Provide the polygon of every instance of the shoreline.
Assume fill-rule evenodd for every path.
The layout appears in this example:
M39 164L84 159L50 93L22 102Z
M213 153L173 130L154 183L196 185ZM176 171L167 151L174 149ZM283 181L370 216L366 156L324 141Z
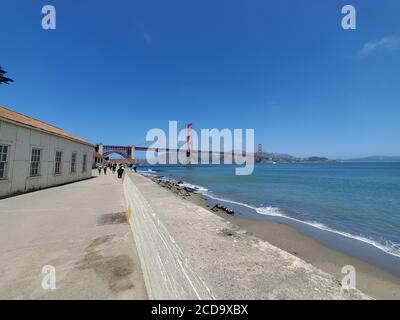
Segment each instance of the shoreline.
M200 193L194 188L185 185L183 181L173 182L168 178L157 176L144 175L142 175L162 187L168 189L178 197L191 202L210 211L218 216L247 231L257 237L268 242L273 245L300 258L322 270L334 276L338 279L342 279L345 276L341 272L343 266L348 265L354 266L356 270L356 285L358 289L372 297L378 299L400 299L400 277L390 273L375 265L360 259L330 248L322 244L310 236L304 234L297 230L293 227L284 223L266 220L255 220L242 218L230 212L231 208L222 205L222 201L213 200L208 198Z

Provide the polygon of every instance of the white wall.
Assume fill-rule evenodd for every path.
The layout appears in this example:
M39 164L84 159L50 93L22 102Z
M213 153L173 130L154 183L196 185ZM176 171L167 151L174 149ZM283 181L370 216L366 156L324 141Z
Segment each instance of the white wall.
M0 180L0 197L20 192L24 192L83 179L91 177L92 172L91 168L93 160L92 157L93 148L89 146L32 129L0 120L0 144L4 144L9 145L8 162L8 172L6 180ZM34 147L41 149L41 163L40 176L36 177L29 177L30 169L31 152ZM56 150L63 151L61 174L57 175L54 174L55 160L55 154ZM76 173L70 173L72 152L77 152ZM82 172L83 158L83 154L87 154L86 172Z

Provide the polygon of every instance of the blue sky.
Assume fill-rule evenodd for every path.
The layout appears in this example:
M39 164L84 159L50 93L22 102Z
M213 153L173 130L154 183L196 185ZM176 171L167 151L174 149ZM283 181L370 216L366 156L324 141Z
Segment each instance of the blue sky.
M400 154L400 2L396 0L372 1L269 0L137 1L70 1L2 0L0 6L2 16L0 64L15 81L11 86L0 85L0 104L56 125L91 141L112 144L142 144L150 128L167 128L169 120L176 120L183 128L187 122L193 122L195 128L255 128L256 144L262 143L265 151L285 152L300 156L320 155L334 158ZM41 28L41 7L46 4L55 5L57 12L57 30L46 31ZM357 8L357 30L342 30L341 25L341 7L350 3Z

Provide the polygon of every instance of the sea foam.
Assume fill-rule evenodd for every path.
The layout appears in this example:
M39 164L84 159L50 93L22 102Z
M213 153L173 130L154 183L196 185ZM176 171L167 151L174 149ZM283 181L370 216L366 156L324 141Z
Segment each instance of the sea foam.
M327 226L319 222L313 221L305 221L294 218L287 215L280 209L275 207L270 206L258 207L250 205L245 203L232 200L212 195L206 191L205 195L213 200L225 202L234 204L248 208L262 215L276 217L281 217L285 219L294 221L297 223L305 224L312 227L317 228L324 231L334 233L348 238L366 243L373 246L378 249L383 251L388 254L398 257L400 257L400 244L388 241L384 244L378 242L371 239L365 237L352 234L334 229Z
M199 193L213 200L229 203L248 208L254 211L258 214L266 216L277 217L293 221L297 223L304 224L324 231L333 233L374 246L376 248L388 254L398 257L400 257L400 244L389 241L383 244L363 236L356 235L334 229L319 222L315 221L303 221L287 215L280 208L269 206L258 207L245 203L213 195L206 187L185 182L182 182L181 185L195 189ZM156 171L141 172L141 173L148 176L157 176ZM177 179L162 177L161 179L173 182L177 182Z

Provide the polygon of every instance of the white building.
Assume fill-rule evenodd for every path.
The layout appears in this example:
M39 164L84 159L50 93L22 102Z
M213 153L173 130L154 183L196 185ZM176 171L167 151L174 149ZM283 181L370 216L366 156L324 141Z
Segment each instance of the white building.
M93 145L59 128L0 106L0 197L12 195L84 179L91 177L91 169L93 153Z

